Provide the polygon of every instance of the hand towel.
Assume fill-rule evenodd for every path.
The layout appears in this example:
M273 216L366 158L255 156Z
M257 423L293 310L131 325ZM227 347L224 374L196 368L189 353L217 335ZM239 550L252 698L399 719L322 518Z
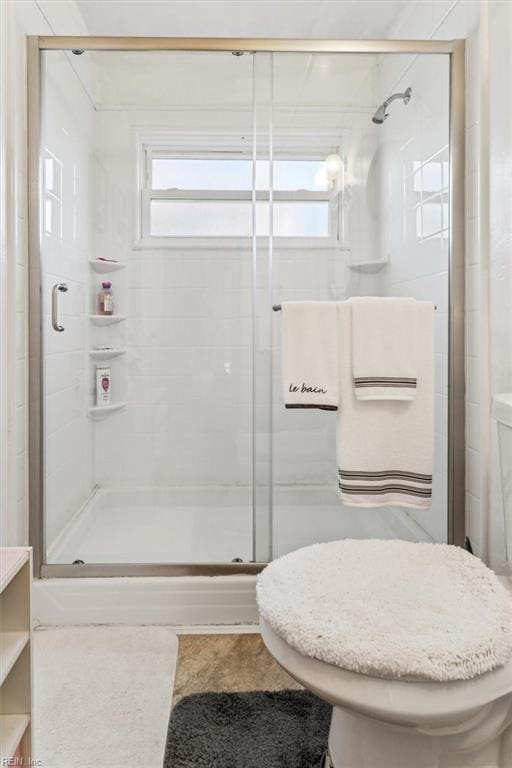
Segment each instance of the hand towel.
M417 379L417 343L416 339L417 301L409 298L369 297L349 299L352 309L352 361L355 392L358 400L412 400L416 397Z
M431 504L434 428L434 356L433 327L434 308L431 302L417 302L417 387L415 399L410 401L390 400L362 401L357 398L353 382L351 361L352 327L352 306L350 302L340 302L338 306L340 362L339 368L340 400L337 422L337 450L339 485L342 501L348 505L361 507L394 506L418 508L428 508Z
M337 410L339 398L338 376L337 309L336 302L287 302L282 304L282 369L285 408L317 408L327 410Z

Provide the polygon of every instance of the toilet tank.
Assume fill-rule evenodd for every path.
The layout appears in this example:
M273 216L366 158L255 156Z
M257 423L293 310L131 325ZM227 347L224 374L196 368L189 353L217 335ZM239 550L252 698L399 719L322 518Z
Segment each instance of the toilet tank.
M506 557L508 565L512 568L512 393L494 396L492 410L493 416L497 423L501 486L505 528Z

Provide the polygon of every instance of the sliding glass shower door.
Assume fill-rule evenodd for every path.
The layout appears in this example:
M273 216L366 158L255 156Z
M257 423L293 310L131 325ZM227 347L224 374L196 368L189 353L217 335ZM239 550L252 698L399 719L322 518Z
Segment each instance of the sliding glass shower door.
M365 509L345 506L339 500L336 455L336 414L329 411L284 409L280 363L280 313L274 317L272 450L273 456L272 557L314 542L346 538L400 538L425 541L448 541L448 391L450 222L449 217L449 165L450 63L448 55L404 56L400 55L274 53L273 58L273 166L292 155L304 171L294 179L297 219L294 237L287 239L273 228L272 303L290 300L340 301L355 296L406 296L436 304L434 465L432 506L427 510L382 507ZM397 94L380 117L376 109L393 94Z
M45 442L45 505L46 558L48 563L204 563L254 560L253 311L253 127L254 57L217 53L85 52L80 56L51 50L43 54L42 160L43 164L43 228L42 239ZM106 285L113 298L106 310L99 297ZM52 326L52 303L62 331Z

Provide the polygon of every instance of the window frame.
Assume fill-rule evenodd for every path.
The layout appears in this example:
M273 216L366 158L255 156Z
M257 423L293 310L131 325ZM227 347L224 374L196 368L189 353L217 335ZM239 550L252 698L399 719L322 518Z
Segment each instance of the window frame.
M251 137L228 134L195 133L187 136L167 132L157 135L137 135L137 221L134 249L219 248L250 248L253 236L168 236L162 237L150 235L150 206L152 200L186 200L209 201L214 200L253 201L253 190L155 190L151 188L152 161L159 158L194 159L252 159L252 144ZM342 163L342 178L339 190L311 191L307 190L289 191L272 191L271 198L274 202L315 201L327 202L329 206L329 234L324 237L295 237L273 236L274 245L281 248L305 249L316 248L335 248L345 250L345 231L343 211L343 183L344 163ZM340 154L339 141L335 143L332 137L322 136L311 141L305 134L287 134L278 136L279 145L286 148L274 154L275 159L320 160L333 153ZM259 190L255 194L256 200L270 200L269 191ZM263 245L269 236L263 235L255 239ZM206 151L204 147L207 142L210 148Z

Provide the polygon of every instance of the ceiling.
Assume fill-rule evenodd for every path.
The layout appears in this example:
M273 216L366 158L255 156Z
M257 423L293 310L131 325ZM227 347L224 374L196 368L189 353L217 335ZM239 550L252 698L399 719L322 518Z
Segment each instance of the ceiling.
M386 36L397 16L408 4L408 0L77 0L77 4L91 35L140 36L255 37L342 38L382 38Z

